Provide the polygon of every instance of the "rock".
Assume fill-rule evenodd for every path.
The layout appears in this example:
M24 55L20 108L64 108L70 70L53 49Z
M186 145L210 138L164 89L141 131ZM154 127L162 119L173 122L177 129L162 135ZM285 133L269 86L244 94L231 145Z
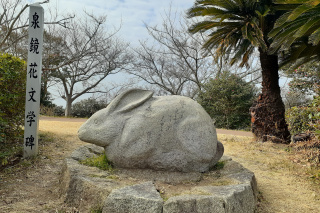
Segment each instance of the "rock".
M145 90L133 89L123 93L118 96L109 104L107 108L101 110L94 114L78 131L78 135L81 140L104 147L108 158L116 167L125 168L134 168L160 170L186 172L207 172L212 166L216 164L223 154L223 145L217 139L216 130L211 118L201 106L196 102L189 98L181 96L168 96L152 97L153 92Z
M224 213L245 213L254 212L256 207L257 189L257 185L255 177L253 173L246 169L240 164L231 160L226 158L225 167L218 172L219 179L228 180L233 180L228 182L232 183L232 185L215 186L206 185L208 186L198 186L194 187L190 190L185 192L186 194L169 198L165 203L163 207L163 213L176 213L180 212L187 213L203 213L207 212ZM217 172L211 172L215 177Z
M300 133L298 134L292 135L291 139L292 143L300 142L303 141L307 141L311 139L313 135L312 134L304 133Z
M144 183L126 187L112 191L112 192L107 198L104 204L102 213L162 213L162 209L163 201L159 194L152 183L153 182L146 182Z
M223 186L213 186L197 187L194 189L197 193L201 192L203 194L197 195L184 195L172 197L168 199L165 203L163 207L163 213L205 213L209 212L222 213L245 213L254 212L256 207L256 198L250 185L251 184L237 184L239 185Z
M143 212L162 212L180 212L187 213L202 212L253 213L256 205L257 190L257 186L254 174L240 164L234 161L230 157L224 156L220 159L224 161L224 168L217 170L213 170L206 173L187 173L167 171L160 171L136 169L125 169L121 168L110 171L103 171L95 167L91 167L80 164L79 159L83 159L87 156L91 155L96 156L102 154L102 149L93 145L86 145L79 148L72 153L71 157L66 159L60 182L61 194L65 199L66 204L70 206L75 207L82 212L90 212L90 209L100 206L104 212L126 212L124 213L136 212L141 208Z
M177 184L187 182L197 182L201 181L202 175L202 173L194 172L187 172L165 171L157 171L149 169L120 169L115 172L115 173L120 176L124 178L132 178L141 180L145 180L160 181L169 184Z
M215 186L197 187L197 190L201 190L205 193L211 194L214 197L219 197L221 200L222 204L224 207L224 213L243 213L254 212L256 207L256 199L255 194L251 188L251 184L245 183L243 184L234 185L226 186Z
M219 197L210 196L206 195L181 195L183 196L178 196L167 199L169 200L164 204L163 209L163 213L207 213L211 212L218 213L225 213L224 204Z
M103 171L95 167L89 167L81 164L78 162L85 159L85 158L97 156L99 154L104 153L104 149L100 147L91 144L89 145L81 146L72 153L70 157L65 159L64 164L59 182L60 182L60 193L62 197L64 197L65 202L72 206L77 206L77 208L83 210L80 212L88 212L91 207L101 206L106 197L110 194L113 189L126 186L120 182L107 177L112 176L111 172L107 171Z
M87 172L96 173L95 168L91 168L80 164L76 161L72 159L68 158L65 163L65 167L62 173L62 176L60 180L60 190L61 194L64 198L66 203L70 204L72 206L76 206L83 211L89 211L88 207L98 206L104 201L106 196L112 191L112 189L118 187L118 183L106 180L100 180L90 177L90 173L83 173L83 170L87 170Z
M82 146L76 150L71 154L71 158L75 160L80 161L87 159L85 158L90 158L96 156L96 154L102 154L104 153L104 149L101 147L89 144L89 145Z

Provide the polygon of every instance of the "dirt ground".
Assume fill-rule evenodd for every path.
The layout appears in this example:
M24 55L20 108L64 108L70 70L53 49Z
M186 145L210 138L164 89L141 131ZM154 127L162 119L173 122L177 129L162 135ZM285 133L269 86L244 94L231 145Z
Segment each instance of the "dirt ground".
M292 154L288 150L288 146L269 142L265 143L253 141L253 140L247 137L236 137L229 135L219 135L218 137L224 145L225 149L225 154L232 157L236 161L255 173L257 179L259 194L260 192L258 212L265 212L272 213L276 212L297 213L320 213L320 186L314 183L305 173L306 169L306 165L299 165L289 160Z
M8 168L0 172L0 213L47 212L79 212L76 208L67 206L64 201L59 192L59 178L63 161L75 148L85 144L76 137L77 130L85 120L84 119L54 118L48 118L42 117L40 121L40 132L50 132L40 135L40 154L36 158L29 160L24 160L20 163L14 166ZM289 161L290 153L286 152L286 146L278 145L270 143L260 143L252 141L251 133L239 131L232 131L218 130L218 139L225 145L225 154L236 160L255 173L257 180L260 194L257 212L264 212L275 213L279 212L296 213L316 213L320 212L320 187L311 182L306 176L299 171L299 167L297 167Z

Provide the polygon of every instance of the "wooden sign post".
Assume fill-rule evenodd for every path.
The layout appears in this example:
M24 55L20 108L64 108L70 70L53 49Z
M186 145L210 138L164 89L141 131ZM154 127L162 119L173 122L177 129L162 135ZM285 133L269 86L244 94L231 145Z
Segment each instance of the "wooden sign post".
M40 103L41 81L42 57L42 53L44 25L44 11L40 4L35 4L31 5L30 4L29 22L28 54L27 67L27 75L26 96L25 115L24 150L24 158L34 156L38 154L38 134Z

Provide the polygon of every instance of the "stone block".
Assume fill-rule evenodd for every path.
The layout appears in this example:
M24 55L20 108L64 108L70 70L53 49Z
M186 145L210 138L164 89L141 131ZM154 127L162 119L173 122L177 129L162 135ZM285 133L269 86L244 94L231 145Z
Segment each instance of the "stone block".
M149 181L144 183L126 187L112 191L112 192L107 198L104 204L103 209L103 213L162 213L162 209L163 201L153 184Z

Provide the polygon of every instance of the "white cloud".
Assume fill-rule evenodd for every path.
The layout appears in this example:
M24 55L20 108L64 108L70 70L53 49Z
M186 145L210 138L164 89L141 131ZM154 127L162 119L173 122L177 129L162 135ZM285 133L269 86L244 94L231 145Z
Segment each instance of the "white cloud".
M46 11L46 7L56 7L60 14L74 13L77 15L81 14L83 10L99 15L107 15L107 27L114 26L118 27L121 23L123 25L119 34L123 39L135 45L140 40L146 38L148 35L143 23L150 25L162 24L162 15L171 8L172 11L177 11L178 13L182 13L192 6L195 0L163 0L159 1L151 0L111 0L107 1L103 0L51 0L48 5L43 5Z

